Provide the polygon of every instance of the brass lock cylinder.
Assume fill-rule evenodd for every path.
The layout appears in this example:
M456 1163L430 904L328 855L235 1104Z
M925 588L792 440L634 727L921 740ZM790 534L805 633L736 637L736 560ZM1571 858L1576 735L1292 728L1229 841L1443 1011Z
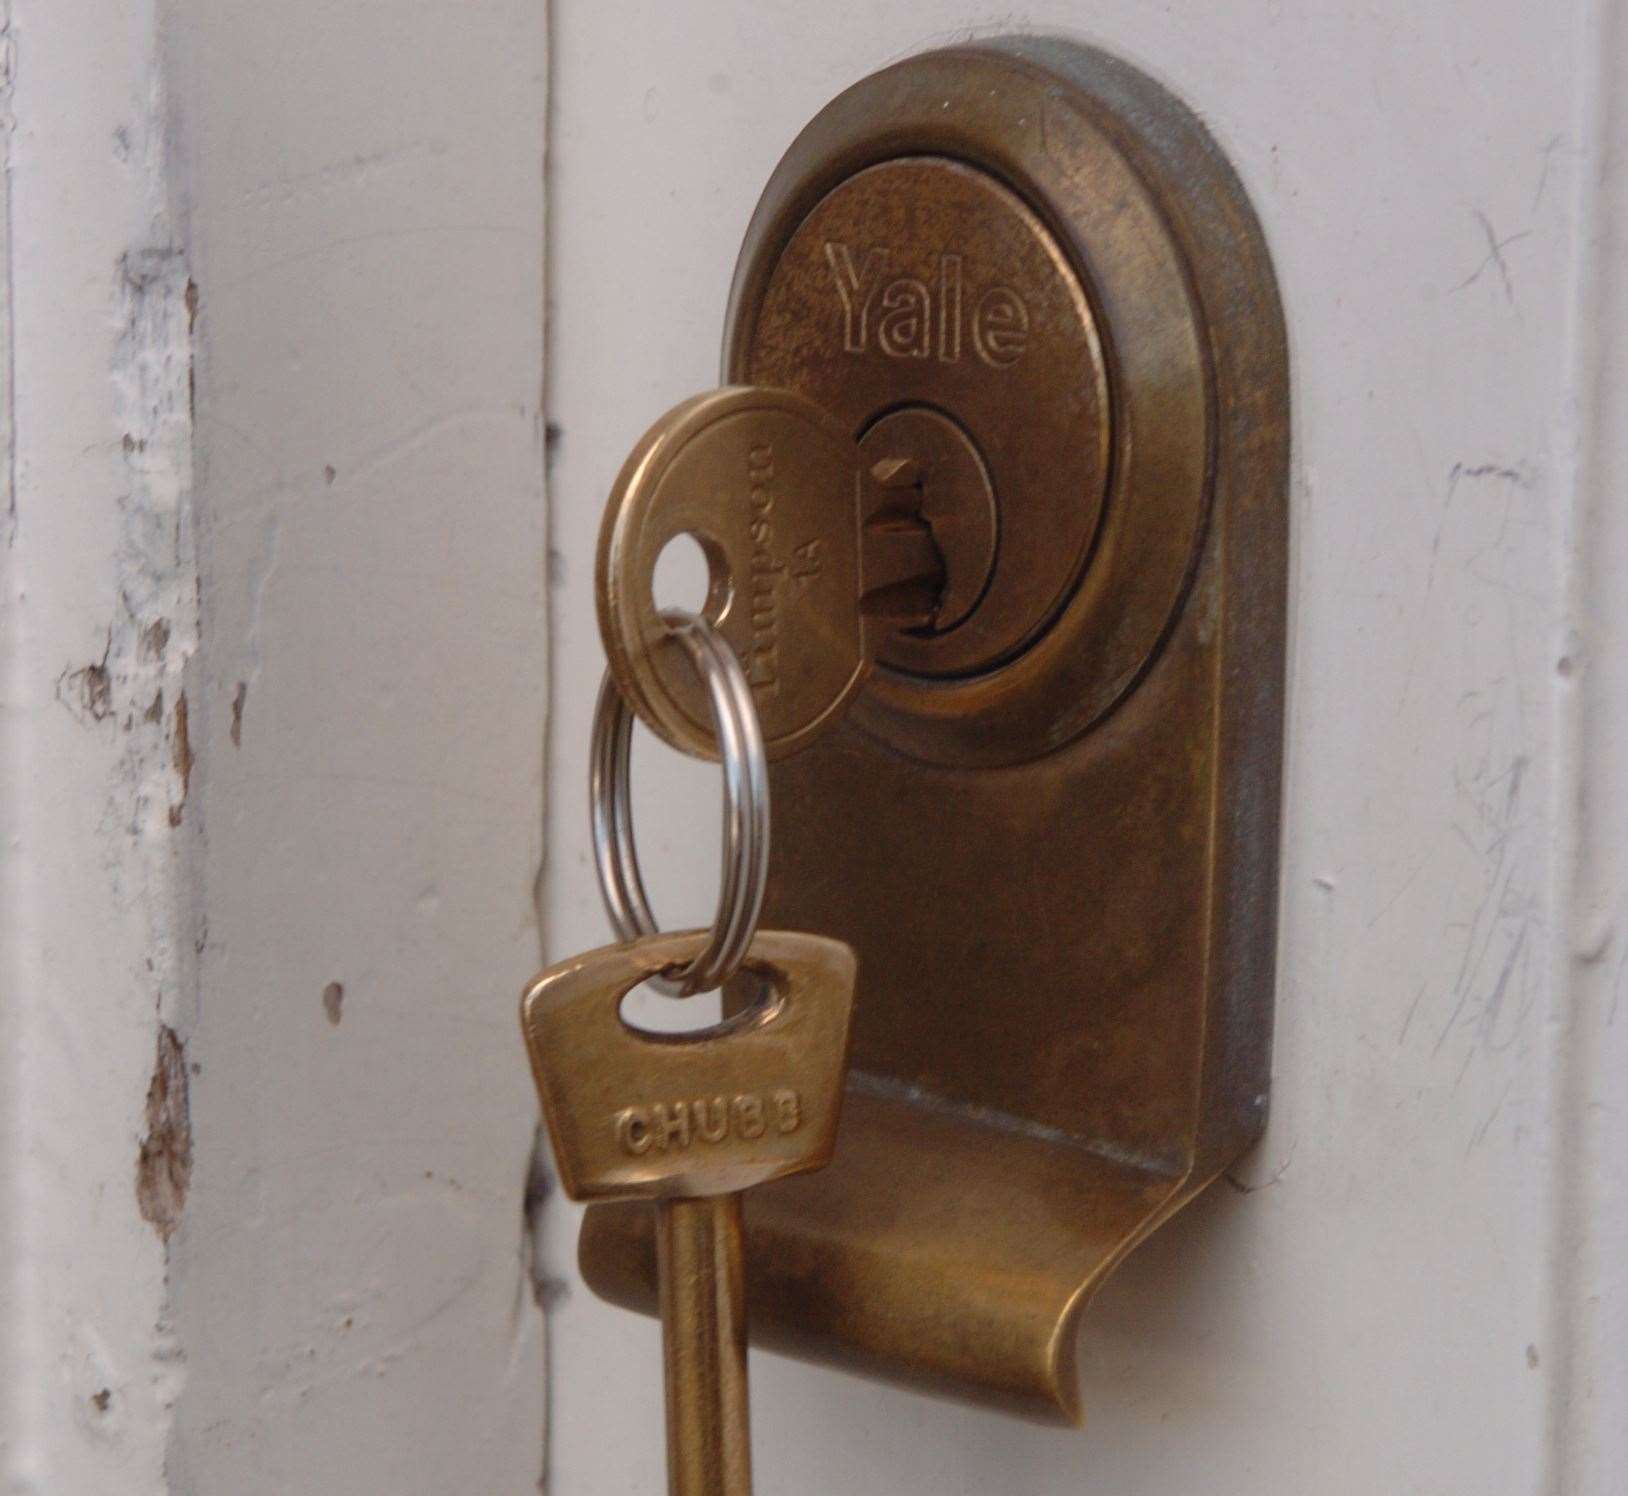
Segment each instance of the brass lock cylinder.
M924 514L946 559L946 597L934 629L895 631L876 650L882 665L923 678L969 676L992 670L1017 653L1054 618L1077 584L1096 538L1104 500L1109 456L1109 399L1101 343L1082 281L1036 214L992 176L948 158L922 156L889 161L857 172L830 190L800 223L775 261L755 311L749 378L808 394L862 439L867 455L907 454L918 461Z

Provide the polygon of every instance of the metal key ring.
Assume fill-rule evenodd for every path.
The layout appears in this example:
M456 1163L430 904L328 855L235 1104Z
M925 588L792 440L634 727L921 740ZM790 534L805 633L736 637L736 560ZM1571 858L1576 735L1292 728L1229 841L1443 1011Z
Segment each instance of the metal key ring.
M723 864L719 903L709 942L691 963L651 983L670 995L687 996L719 987L736 973L756 932L766 884L770 830L767 765L760 722L745 674L732 649L704 617L669 609L661 616L707 686L724 777ZM591 832L600 887L610 921L620 939L629 941L658 933L639 868L632 823L630 772L632 714L608 670L602 681L593 721L590 776Z

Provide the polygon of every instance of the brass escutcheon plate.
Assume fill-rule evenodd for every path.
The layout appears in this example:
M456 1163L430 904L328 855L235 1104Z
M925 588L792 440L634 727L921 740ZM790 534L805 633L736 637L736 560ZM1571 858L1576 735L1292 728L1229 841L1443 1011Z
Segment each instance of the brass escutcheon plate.
M746 1198L751 1332L759 1343L872 1375L1049 1419L1077 1420L1076 1327L1082 1308L1117 1262L1256 1140L1265 1124L1274 967L1287 559L1288 369L1282 316L1267 246L1239 181L1195 115L1160 86L1102 51L1031 37L927 53L869 76L826 106L785 154L746 233L725 337L725 380L784 385L824 405L855 438L899 409L941 415L962 474L988 474L996 548L980 598L942 634L887 642L840 725L771 769L776 831L765 920L843 938L860 960L851 1069L834 1160L823 1172L767 1185ZM588 1211L580 1251L588 1282L613 1302L655 1308L649 1210L616 1204Z

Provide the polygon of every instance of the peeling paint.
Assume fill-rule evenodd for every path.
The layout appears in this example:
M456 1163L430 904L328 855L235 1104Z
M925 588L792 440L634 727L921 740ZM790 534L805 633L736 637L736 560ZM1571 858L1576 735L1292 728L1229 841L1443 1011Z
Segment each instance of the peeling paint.
M188 707L184 689L178 697L175 705L172 741L172 762L180 783L179 799L169 807L168 818L172 828L180 826L189 789L193 763L188 724Z
M189 1082L184 1046L172 1028L161 1023L158 1034L156 1062L146 1101L147 1132L140 1145L136 1170L136 1195L142 1217L153 1225L166 1243L181 1219L191 1182L193 1147L190 1118Z
M4 959L10 1039L0 1089L19 1128L8 1128L4 1215L12 1294L0 1347L8 1376L0 1487L9 1492L119 1491L122 1496L173 1496L166 1451L187 1366L174 1330L172 1253L194 1175L186 1050L196 1016L202 819L189 803L184 832L169 826L184 768L177 760L177 704L196 672L198 583L189 384L194 352L186 312L187 259L172 212L186 196L169 172L170 117L157 11L138 5L112 27L89 0L30 7L14 99L9 0L0 3L0 246L0 534L9 550L0 605L9 760L29 790L5 800ZM31 419L13 424L13 350ZM194 709L184 761L203 737ZM12 209L27 235L10 236Z
M170 638L171 630L168 619L159 617L141 631L138 649L138 658L146 662L163 662Z

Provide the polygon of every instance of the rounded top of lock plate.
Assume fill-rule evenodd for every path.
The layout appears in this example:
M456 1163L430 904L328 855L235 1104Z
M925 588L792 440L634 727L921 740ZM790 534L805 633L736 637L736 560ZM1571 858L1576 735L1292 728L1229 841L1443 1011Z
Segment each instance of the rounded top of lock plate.
M693 667L661 618L654 592L655 565L664 548L679 535L692 535L706 557L710 578L703 612L741 659L771 759L797 750L849 701L865 675L863 627L858 610L861 459L854 437L810 399L785 389L727 387L686 400L655 423L632 451L613 486L600 535L596 577L600 628L615 681L643 721L671 745L700 757L717 758L709 706Z
M1011 39L910 57L850 87L810 121L774 170L742 244L724 338L724 377L798 389L860 433L903 406L930 408L955 423L985 467L996 511L997 551L982 597L953 629L876 640L877 667L849 713L855 727L918 761L961 767L1017 764L1059 752L1103 720L1148 677L1189 595L1217 488L1233 457L1217 447L1224 428L1243 449L1267 439L1253 392L1232 380L1239 325L1281 343L1280 318L1258 288L1271 284L1236 247L1253 225L1242 193L1205 137L1164 130L1115 63L1088 77L1055 41Z

